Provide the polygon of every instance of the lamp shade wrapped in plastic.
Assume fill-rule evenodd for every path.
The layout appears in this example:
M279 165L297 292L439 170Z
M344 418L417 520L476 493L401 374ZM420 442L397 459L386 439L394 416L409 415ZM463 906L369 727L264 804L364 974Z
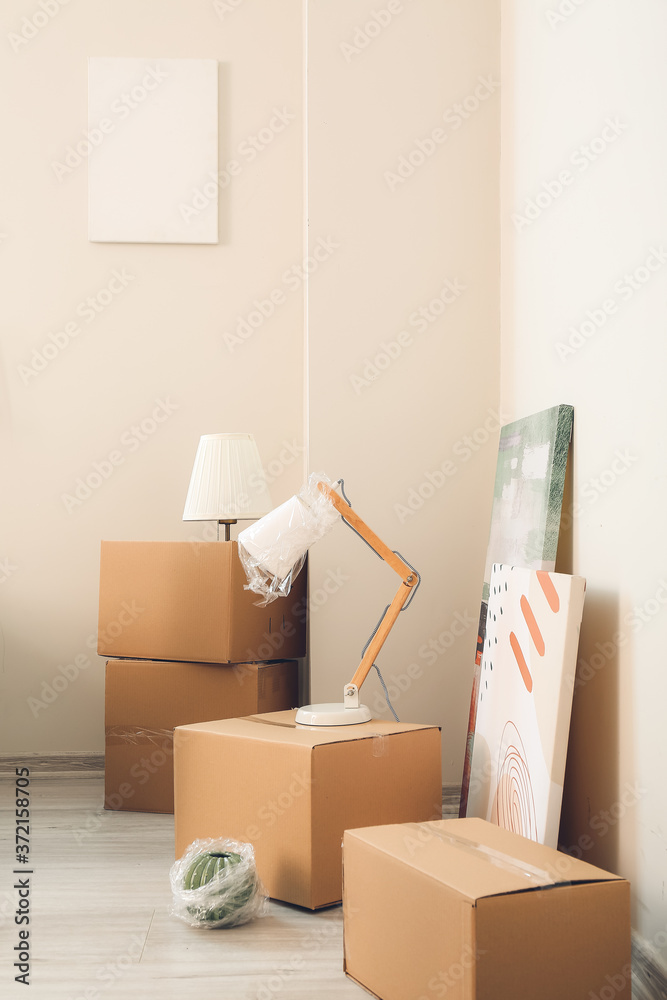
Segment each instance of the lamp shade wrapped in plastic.
M318 483L323 482L330 486L330 481L322 474L312 474L299 493L241 532L238 537L239 555L248 579L249 589L262 596L264 605L290 592L292 582L304 564L308 548L331 529L341 519L330 499L319 490Z
M253 436L248 433L220 433L201 436L196 455L183 516L184 521L197 520L258 519L271 510L272 502L258 450Z

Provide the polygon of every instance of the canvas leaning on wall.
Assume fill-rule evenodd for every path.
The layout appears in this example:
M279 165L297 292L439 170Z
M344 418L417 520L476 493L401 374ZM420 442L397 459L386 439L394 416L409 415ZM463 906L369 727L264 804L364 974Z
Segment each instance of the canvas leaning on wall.
M494 495L479 622L462 784L460 816L466 817L469 783L478 705L481 664L485 636L491 569L495 562L531 569L554 570L558 544L561 512L568 455L572 432L574 411L571 405L562 404L514 421L501 429L494 487Z
M557 847L577 653L585 592L584 578L495 564L491 574L486 632L481 667L479 697L467 810L467 815L482 818L548 846Z

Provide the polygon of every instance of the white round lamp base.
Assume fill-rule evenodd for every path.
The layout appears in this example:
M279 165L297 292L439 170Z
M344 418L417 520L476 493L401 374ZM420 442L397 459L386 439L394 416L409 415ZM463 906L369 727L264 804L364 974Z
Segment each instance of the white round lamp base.
M299 709L296 714L296 724L315 726L339 726L365 723L371 720L371 712L364 704L356 708L346 708L343 703L325 703L305 706Z

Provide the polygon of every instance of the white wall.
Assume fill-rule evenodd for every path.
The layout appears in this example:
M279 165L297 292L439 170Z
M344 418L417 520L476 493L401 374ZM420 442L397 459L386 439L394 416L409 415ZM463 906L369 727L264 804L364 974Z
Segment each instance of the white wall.
M502 405L514 416L564 401L575 406L573 493L566 507L572 530L564 561L589 581L580 650L580 686L576 689L561 837L563 845L581 850L585 858L632 879L635 925L649 943L664 948L667 808L664 790L666 672L664 661L667 591L667 541L665 536L667 411L665 407L667 252L667 147L665 121L667 9L658 0L638 0L631 4L593 0L566 3L508 0L503 4L502 285Z
M220 6L176 0L89 0L67 4L25 44L8 42L40 8L28 0L6 0L0 13L2 110L3 176L0 216L2 272L0 451L3 487L0 493L0 559L7 559L12 571L0 584L0 620L3 638L0 671L1 751L101 750L103 743L103 664L87 643L96 629L100 539L182 539L203 534L208 525L183 525L181 516L199 434L225 429L254 432L265 464L279 475L272 488L276 504L298 489L304 475L303 394L304 320L303 283L282 281L284 272L303 258L303 17L301 0ZM219 246L88 244L86 161L58 180L54 167L87 128L87 56L92 55L210 57L220 60L220 169L233 157L242 164L241 172L221 194ZM249 340L230 352L223 336L276 287L285 290L286 300ZM61 497L117 449L125 460L83 503L67 508ZM23 378L19 371L67 322L78 319L82 331L41 370ZM78 304L105 288L115 269L132 277L110 305L89 323L77 314ZM253 158L240 147L274 119L274 107L294 117ZM46 710L31 711L27 698L40 698L78 655L81 670ZM169 401L172 412L141 442L130 428L150 418L158 399Z
M499 190L499 9L494 0L424 0L393 5L394 17L373 17L379 4L354 0L311 3L309 10L308 206L310 247L323 235L331 235L339 245L309 286L309 449L311 469L344 478L353 507L391 548L397 549L422 573L422 584L410 608L400 618L378 660L401 720L441 723L443 730L443 780L460 782L498 438ZM339 700L375 624L397 589L398 577L342 525L311 551L311 675L313 700ZM372 671L361 693L374 712L388 717L378 679Z

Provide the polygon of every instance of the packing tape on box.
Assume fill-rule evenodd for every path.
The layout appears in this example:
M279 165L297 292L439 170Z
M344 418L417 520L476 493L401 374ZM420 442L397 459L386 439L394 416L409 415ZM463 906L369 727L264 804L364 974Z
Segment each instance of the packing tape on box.
M363 737L354 735L358 739L364 738L372 740L371 752L373 757L383 757L388 751L387 734L375 732L366 732ZM305 728L309 728L313 729L322 727L304 727L295 723L280 722L255 716L242 717L243 721L248 721L264 725L268 725L295 730Z
M107 726L105 730L105 737L107 746L132 745L150 745L164 748L165 741L169 741L170 746L173 742L173 729L150 729L145 727L127 726Z
M387 734L375 732L367 732L362 736L355 735L355 739L372 739L372 746L371 751L373 757L380 757L385 755L388 749L387 738ZM288 728L293 730L306 728L313 729L320 729L324 727L307 727L294 723L280 722L256 716L245 716L242 720L261 724L275 726L283 728Z
M566 880L555 878L548 871L511 856L485 845L462 836L445 832L428 824L409 823L404 825L415 832L416 839L425 843L424 830L426 829L432 837L484 860L488 863L500 868L509 873L522 878L533 887L542 887L571 884Z
M248 721L265 725L269 725L284 728L296 729L297 727L296 723L292 723L280 722L256 716L248 716L242 717L242 721Z

